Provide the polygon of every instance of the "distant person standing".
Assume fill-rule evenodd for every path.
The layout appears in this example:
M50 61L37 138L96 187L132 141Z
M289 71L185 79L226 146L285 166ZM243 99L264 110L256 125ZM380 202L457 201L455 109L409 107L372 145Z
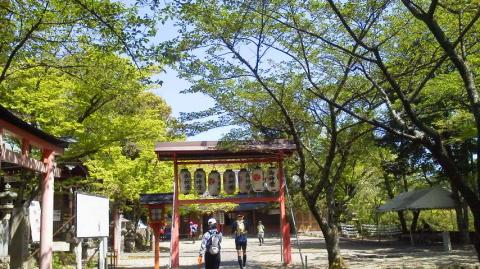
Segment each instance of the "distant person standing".
M240 269L243 269L246 265L246 261L247 257L246 253L247 243L247 223L244 219L243 215L238 214L236 220L233 224L232 228L232 233L234 233L235 237L235 244L237 252L238 258L238 263L240 267Z
M190 236L191 240L192 238L193 243L195 243L196 236L198 228L198 225L192 221L189 222Z
M203 235L200 249L198 259L198 264L201 265L202 261L202 256L206 257L205 258L205 269L218 269L220 265L221 260L220 253L221 248L222 234L217 230L216 221L214 218L208 219L208 231Z
M165 240L165 232L166 228L165 225L163 225L160 227L159 236L160 240Z
M262 246L264 243L264 236L265 228L263 224L262 225L262 221L258 221L257 229L257 233L259 241L259 246Z

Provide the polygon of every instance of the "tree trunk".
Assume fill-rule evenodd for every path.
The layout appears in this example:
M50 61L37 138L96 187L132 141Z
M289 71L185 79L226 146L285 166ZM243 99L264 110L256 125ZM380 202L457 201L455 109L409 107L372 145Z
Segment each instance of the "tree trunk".
M392 187L387 173L385 172L383 173L385 186L389 199L393 199L394 197L394 195ZM408 230L405 218L404 211L399 211L397 212L402 229L402 233L408 233Z
M322 228L322 232L323 232L326 244L328 256L329 264L329 268L333 269L334 268L346 268L346 266L341 255L339 246L339 242L338 229L336 225L329 224Z
M409 191L407 178L405 174L403 174L402 177L403 185L405 193L406 192L407 192Z
M462 230L463 232L464 230L464 236L463 234L466 243L468 244L470 242L469 229L469 212L468 205L464 200L462 203L463 218L463 222L464 226Z
M465 180L462 176L455 165L455 163L448 155L445 149L442 144L437 143L435 144L431 144L427 142L426 146L432 153L432 154L440 164L442 168L449 178L452 189L458 189L461 195L465 200L470 208L473 215L474 221L474 234L473 243L475 247L479 261L480 261L480 200L477 196L475 191L474 191L467 185Z
M468 208L465 209L465 202L461 198L458 193L458 190L452 186L452 188L453 198L457 201L458 205L455 209L457 226L460 236L460 243L463 244L468 244L470 240L469 241L468 222Z
M411 233L415 233L417 229L416 230L419 217L421 211L417 210L418 211L413 211L413 217L410 229Z
M407 234L408 232L407 224L406 222L405 215L405 211L397 211L397 213L399 218L400 224L401 222L402 233Z
M474 236L473 243L477 253L477 257L480 262L480 212L475 212L474 214L473 212L474 218Z
M339 243L338 229L336 224L328 221L317 209L315 205L317 201L307 201L310 211L319 225L321 229L325 239L328 257L329 269L335 269L348 268L344 262L340 252Z
M11 239L9 248L10 262L10 268L24 268L26 264L29 255L28 248L30 233L30 224L28 220L28 208L22 207L13 209L10 227L11 231Z

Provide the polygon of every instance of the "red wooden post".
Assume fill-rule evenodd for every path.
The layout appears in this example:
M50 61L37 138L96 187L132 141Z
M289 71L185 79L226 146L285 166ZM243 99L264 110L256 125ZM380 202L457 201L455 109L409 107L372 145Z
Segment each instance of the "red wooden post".
M159 248L160 240L160 229L161 229L160 225L155 225L153 229L154 235L154 269L159 269L160 267L160 260L159 262L160 254L160 246Z
M113 227L113 239L112 246L114 257L114 261L113 261L115 265L117 264L119 259L120 259L121 239L121 230L120 211L117 204L114 210L113 219L114 222Z
M28 139L22 138L21 147L22 158L27 159L29 156L30 141Z
M157 218L159 217L156 213L152 213L152 211L157 209L159 207L155 206L148 206L148 208L150 215L149 226L152 228L154 236L153 248L154 254L154 269L159 269L160 267L160 245L159 247L160 241L161 231L162 229L165 225L165 214L166 216L165 209L165 205L161 203L160 207L161 211L160 219Z
M179 231L180 219L178 191L178 165L176 155L174 155L174 188L173 211L173 219L171 237L171 264L172 268L179 268Z
M149 226L152 228L154 236L154 240L153 244L154 250L154 269L159 269L160 267L160 260L159 262L160 254L160 249L159 245L160 241L160 231L163 225L163 221L154 220L156 221L150 221ZM151 210L151 208L148 209Z
M46 169L41 182L41 188L42 192L41 199L41 221L40 244L40 269L52 269L52 257L53 235L53 209L54 187L54 169L53 165L54 155L52 150L44 149L43 152L43 158L46 168Z
M283 253L282 252L284 265L287 265L291 263L291 252L290 233L290 229L289 224L287 220L285 202L285 185L286 183L284 179L283 166L283 159L279 159L278 164L278 175L280 183L279 197L280 209L280 216L282 237L283 249L282 247Z

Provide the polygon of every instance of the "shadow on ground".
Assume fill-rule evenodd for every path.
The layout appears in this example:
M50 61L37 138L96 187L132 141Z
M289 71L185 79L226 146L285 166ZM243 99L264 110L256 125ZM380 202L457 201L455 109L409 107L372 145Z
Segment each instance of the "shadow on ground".
M409 241L401 240L369 240L340 238L340 247L342 255L351 268L358 268L362 269L369 268L479 268L475 253L472 246L454 246L452 252L444 252L442 244L421 242L412 248ZM265 248L256 246L253 240L249 247L250 259L247 264L247 269L267 269L282 268L280 259L281 241L271 237L266 243ZM303 257L308 256L308 268L328 268L324 238L309 238L299 238L300 245L303 253ZM182 269L196 269L203 268L195 264L198 251L198 244L183 244L181 248L181 257ZM130 265L122 264L121 269L142 269L153 268L150 264L153 258L151 252L147 253L138 253L129 257L128 260L132 261ZM221 269L237 269L236 252L230 239L230 246L222 251ZM292 256L295 265L287 268L297 269L301 268L296 239L292 237ZM169 249L162 247L161 252L165 254L161 257L162 263L169 259L168 253ZM164 263L160 268L166 268Z

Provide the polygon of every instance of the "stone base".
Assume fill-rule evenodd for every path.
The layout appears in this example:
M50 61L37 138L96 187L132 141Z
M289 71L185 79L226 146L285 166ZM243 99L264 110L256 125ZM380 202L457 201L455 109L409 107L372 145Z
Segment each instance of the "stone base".
M4 257L0 257L0 269L10 269L10 257L8 256Z

